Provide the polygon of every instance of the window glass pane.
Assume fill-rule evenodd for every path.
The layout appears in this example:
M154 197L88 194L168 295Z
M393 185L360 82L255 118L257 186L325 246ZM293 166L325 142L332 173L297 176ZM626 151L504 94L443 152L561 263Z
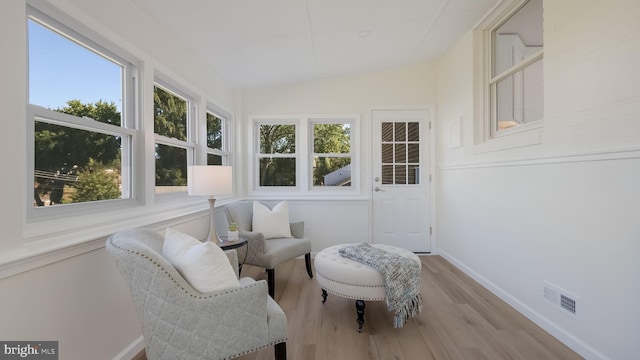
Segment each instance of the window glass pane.
M350 153L350 124L314 124L314 153L318 153L327 154L332 153L336 154L341 153Z
M521 8L514 14L509 19L493 32L494 44L494 57L495 59L493 76L495 77L511 67L521 62L543 47L543 13L542 0L530 0L526 5Z
M381 125L381 133L382 131L381 137L381 141L384 142L389 142L393 141L393 123L389 122L383 122Z
M314 157L313 161L314 165L313 172L313 186L351 186L351 157Z
M407 166L405 165L396 165L395 168L395 184L406 184L407 179L406 174Z
M59 110L64 107L72 106L71 101L75 104L100 104L116 109L109 118L109 123L119 126L121 125L123 67L77 43L68 39L30 19L28 23L29 69L29 103L54 110ZM85 116L98 120L95 113L76 115Z
M155 85L154 90L154 130L157 134L176 139L186 141L187 139L187 101Z
M260 170L259 168L260 186L296 186L296 158L260 158L259 162Z
M406 141L406 123L399 122L395 122L395 141Z
M419 158L419 144L408 144L408 163L419 163L420 159Z
M222 150L222 119L213 114L207 112L206 116L207 126L207 147L209 148Z
M398 163L405 163L406 161L406 144L396 144L395 147L395 162Z
M295 125L266 125L262 124L259 129L260 133L260 153L265 154L283 154L287 153L290 154L295 153Z
M207 165L223 165L222 156L213 154L207 154Z
M35 131L34 206L39 206L86 202L121 198L121 137L115 136L48 123L36 120Z
M496 130L504 130L516 126L542 119L543 111L542 61L542 58L524 69L513 74L503 79L497 83L496 98L496 107L497 115Z
M186 191L187 179L187 149L175 147L159 144L155 144L155 182L156 186L155 190L156 194L160 194L173 192Z
M389 185L389 184L393 184L394 178L394 166L392 165L382 165L382 184Z

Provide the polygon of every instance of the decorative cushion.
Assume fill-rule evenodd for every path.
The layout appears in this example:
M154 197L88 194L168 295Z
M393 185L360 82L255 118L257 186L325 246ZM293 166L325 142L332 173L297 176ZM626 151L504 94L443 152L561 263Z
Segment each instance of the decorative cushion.
M222 249L214 243L207 241L201 242L190 236L168 228L165 235L165 240L163 246L163 254L172 264L197 291L204 293L219 290L231 288L240 286L238 280L228 258Z
M290 228L288 203L287 201L283 201L274 206L271 210L260 202L254 201L253 204L253 212L252 227L253 231L262 233L266 239L277 238L291 238L292 236Z

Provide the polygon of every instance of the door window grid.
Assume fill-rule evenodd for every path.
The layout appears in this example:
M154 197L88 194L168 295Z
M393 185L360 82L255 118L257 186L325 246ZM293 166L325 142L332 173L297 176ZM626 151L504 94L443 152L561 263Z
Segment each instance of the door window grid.
M381 176L383 185L416 185L420 183L420 158L419 151L420 139L419 130L420 126L419 122L382 122L381 127Z

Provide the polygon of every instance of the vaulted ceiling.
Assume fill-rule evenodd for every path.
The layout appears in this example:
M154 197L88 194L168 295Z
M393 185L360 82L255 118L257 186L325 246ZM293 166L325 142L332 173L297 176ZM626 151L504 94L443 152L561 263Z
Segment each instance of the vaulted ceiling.
M164 28L190 51L219 72L233 87L241 88L266 86L404 66L436 59L445 52L495 4L496 0L222 0L130 0L153 21Z

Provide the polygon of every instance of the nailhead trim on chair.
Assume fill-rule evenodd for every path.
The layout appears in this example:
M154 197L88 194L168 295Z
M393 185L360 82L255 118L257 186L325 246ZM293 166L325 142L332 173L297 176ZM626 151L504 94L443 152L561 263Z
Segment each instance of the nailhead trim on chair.
M173 282L177 286L188 295L193 298L202 299L207 299L215 297L224 294L238 291L237 288L229 289L219 293L213 295L203 296L199 296L195 295L185 288L178 283L169 273L163 266L148 256L137 251L132 250L124 248L114 244L111 240L109 240L112 247L117 249L123 251L139 256L148 260L153 264L162 270ZM229 360L237 357L243 355L251 353L255 351L279 344L287 341L289 339L283 338L272 342L263 346L258 347L224 358L225 360ZM249 284L242 287L253 287L257 286L257 284Z
M162 270L173 282L177 286L188 295L193 298L202 299L208 299L223 294L230 293L238 291L238 288L227 289L222 292L217 293L212 295L203 296L199 296L194 294L187 289L180 285L163 266L148 256L136 251L120 247L116 245L111 242L111 245L115 248L136 255L140 256L148 260ZM257 284L249 284L244 287L252 287L257 286Z

